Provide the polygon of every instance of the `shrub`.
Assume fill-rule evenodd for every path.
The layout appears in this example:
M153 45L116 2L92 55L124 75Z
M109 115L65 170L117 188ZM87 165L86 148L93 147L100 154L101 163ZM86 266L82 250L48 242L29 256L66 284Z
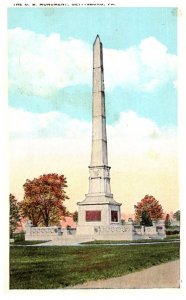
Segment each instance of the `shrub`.
M25 241L25 233L23 232L19 232L21 233L14 233L14 240L15 242L20 241Z
M173 235L178 234L181 232L177 230L166 230L166 235Z

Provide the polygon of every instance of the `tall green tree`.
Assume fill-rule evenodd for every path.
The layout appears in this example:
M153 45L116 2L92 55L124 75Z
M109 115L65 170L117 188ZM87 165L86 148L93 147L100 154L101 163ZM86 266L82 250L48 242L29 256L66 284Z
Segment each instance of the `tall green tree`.
M9 209L10 207L9 215L10 231L10 237L12 238L15 231L18 227L20 225L21 219L20 213L19 210L19 206L17 200L13 194L10 194L9 197Z
M180 221L180 210L176 211L174 214L174 218L178 221Z
M146 227L151 226L152 226L152 221L150 215L147 210L143 210L142 213L141 217L141 221L140 224L144 226L148 226Z
M170 215L168 214L166 214L165 225L165 226L167 229L170 225L171 227L171 224Z
M163 215L163 210L161 204L151 195L146 195L142 200L135 205L135 222L136 220L139 224L141 222L145 223L150 224L153 222L151 221L156 221L162 219ZM148 226L150 226L149 224Z
M73 218L73 220L76 224L78 221L78 211L75 211L72 216Z
M53 225L58 225L61 218L65 215L66 211L66 207L64 205L65 200L69 199L65 191L66 186L67 188L67 183L66 179L64 175L60 175L53 173L52 174L42 175L38 178L35 178L32 180L27 179L26 182L23 186L25 194L24 195L24 199L20 205L22 213L24 217L28 217L32 222L34 226L43 225L47 227Z

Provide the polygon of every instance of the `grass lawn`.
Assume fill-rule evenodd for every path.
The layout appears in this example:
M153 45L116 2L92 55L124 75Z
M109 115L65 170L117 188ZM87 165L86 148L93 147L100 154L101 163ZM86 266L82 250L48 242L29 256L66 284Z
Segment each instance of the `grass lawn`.
M15 246L10 246L10 289L42 289L63 288L87 281L119 276L166 262L179 259L179 243L168 244L164 243L156 245L152 243L151 245L111 246L94 246L61 247L57 246L43 247L33 246L35 247Z
M172 235L168 236L164 239L143 239L128 241L130 240L120 240L116 241L112 240L97 240L88 242L84 242L81 244L91 244L120 244L125 243L129 244L142 243L149 243L164 242L175 241L179 241L180 239L180 235Z

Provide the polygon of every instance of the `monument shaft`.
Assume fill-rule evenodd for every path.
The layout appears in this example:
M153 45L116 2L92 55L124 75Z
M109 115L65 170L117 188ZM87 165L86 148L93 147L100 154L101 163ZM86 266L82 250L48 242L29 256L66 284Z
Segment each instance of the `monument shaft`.
M105 101L104 84L103 61L102 44L98 35L93 45L93 78L92 101L92 148L90 169L89 186L89 194L106 194L111 196L110 183L110 177L109 172L110 168L108 165L107 140L106 127Z
M92 95L93 99L92 108L92 149L91 162L91 166L108 166L107 143L106 125L105 106L104 80L103 67L103 63L102 44L98 36L97 36L93 46L93 88Z
M92 101L92 143L91 162L89 168L89 190L84 200L78 203L78 223L77 230L78 234L93 234L96 226L109 226L112 224L120 224L120 203L116 202L113 198L110 187L110 168L108 164L107 142L106 125L105 99L104 86L103 61L102 44L98 35L93 45L93 78Z

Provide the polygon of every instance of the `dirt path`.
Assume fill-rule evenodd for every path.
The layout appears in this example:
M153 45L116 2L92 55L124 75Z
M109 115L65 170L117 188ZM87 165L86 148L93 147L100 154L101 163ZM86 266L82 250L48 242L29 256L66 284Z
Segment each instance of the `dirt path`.
M107 288L111 289L115 288L119 289L124 288L179 288L180 263L178 259L177 261L169 262L158 266L154 266L148 269L119 277L115 278L110 278L105 280L91 281L71 287L76 289L81 288L79 289L103 288L101 289Z

